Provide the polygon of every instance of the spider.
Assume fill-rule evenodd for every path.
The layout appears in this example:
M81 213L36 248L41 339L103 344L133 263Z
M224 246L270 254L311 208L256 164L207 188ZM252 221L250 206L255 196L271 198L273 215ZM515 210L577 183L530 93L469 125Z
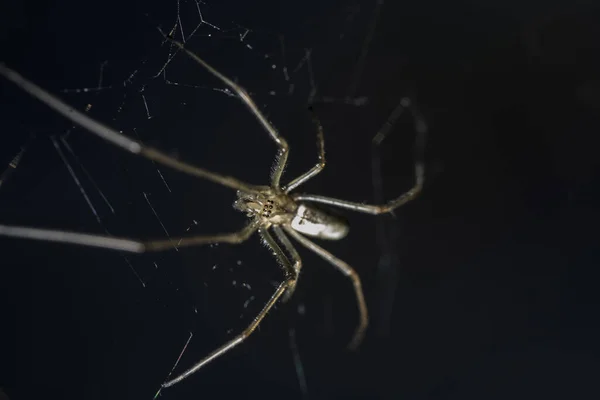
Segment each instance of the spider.
M415 185L407 192L382 205L371 205L312 194L291 193L325 168L325 157L323 127L313 115L317 136L318 161L311 169L286 184L282 184L281 179L287 162L290 149L287 142L270 123L246 91L177 41L160 32L164 37L234 92L257 120L276 145L278 150L268 186L248 184L234 177L222 175L179 160L116 131L70 106L0 62L0 75L17 85L21 89L91 133L129 152L163 164L175 170L237 190L237 198L232 206L247 215L249 222L237 232L194 236L164 240L139 241L130 239L75 232L19 226L0 225L0 236L74 244L135 253L169 250L174 239L180 246L196 246L217 243L240 244L257 232L283 268L284 278L258 314L245 330L209 354L179 375L164 382L160 389L172 386L187 378L209 363L243 342L258 326L279 299L286 301L293 294L302 265L302 261L289 236L327 261L351 280L358 305L359 322L349 345L349 349L356 349L362 340L368 325L368 313L359 276L351 266L312 241L308 237L329 240L340 240L348 234L349 227L345 221L314 206L314 202L359 212L376 215L390 212L413 199L420 193L424 182L424 165L419 159L415 163ZM410 106L408 98L403 100L388 120L387 126L397 119L403 108ZM417 145L424 140L425 124L421 123L417 125Z

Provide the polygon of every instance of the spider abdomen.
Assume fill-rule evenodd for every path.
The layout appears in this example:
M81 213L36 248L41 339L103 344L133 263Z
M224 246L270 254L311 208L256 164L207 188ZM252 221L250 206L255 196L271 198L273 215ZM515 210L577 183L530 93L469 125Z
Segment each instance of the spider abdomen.
M315 208L310 207L304 204L299 204L291 223L291 227L295 230L308 236L331 240L338 240L343 238L348 234L349 228L348 224L342 219Z

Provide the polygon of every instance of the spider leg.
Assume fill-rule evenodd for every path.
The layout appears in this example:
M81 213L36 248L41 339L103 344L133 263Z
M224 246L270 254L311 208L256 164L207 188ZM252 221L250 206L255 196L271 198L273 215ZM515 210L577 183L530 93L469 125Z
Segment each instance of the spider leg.
M283 302L286 302L290 299L294 292L296 287L298 277L300 273L302 266L302 261L298 253L293 245L283 231L279 226L273 226L272 230L276 233L277 238L283 245L285 249L289 254L294 263L293 268L296 278L286 291L282 299Z
M136 253L140 253L167 250L174 247L185 247L216 243L223 243L238 244L248 239L258 228L258 223L251 223L240 230L232 233L209 235L203 235L147 241L140 241L103 235L88 234L68 231L5 225L0 225L0 235L15 238L72 244Z
M268 231L260 229L259 232L267 245L273 252L276 258L280 261L284 268L285 272L285 278L259 313L244 331L215 350L184 372L176 377L162 384L162 388L166 388L174 385L189 377L210 362L224 354L244 341L252 333L283 294L295 283L296 277L293 266L282 250Z
M228 78L213 67L197 55L189 50L180 42L167 35L158 27L159 32L163 35L164 38L174 44L183 51L191 58L203 67L222 82L238 96L259 122L279 148L278 154L272 171L271 180L271 186L279 191L280 188L280 180L287 162L289 151L289 146L287 142L277 131L260 110L252 98L245 89Z
M427 126L422 118L412 107L409 99L403 98L400 103L392 113L382 128L373 139L374 143L378 144L386 137L395 121L399 118L404 108L409 108L415 119L415 129L417 134L415 145L416 154L415 169L415 184L411 189L392 200L384 204L378 205L367 204L332 198L331 197L308 194L294 194L292 196L295 201L304 201L320 203L364 213L377 215L390 212L397 208L414 199L421 191L424 185L425 173L425 168L422 154L424 150L425 139L427 131Z
M312 120L316 127L317 131L317 140L318 158L318 162L310 170L298 177L291 181L289 184L281 189L286 193L288 193L307 181L315 176L325 168L326 162L325 158L324 139L323 128L320 122L312 110L311 109Z
M285 231L305 247L311 250L330 263L339 270L351 280L353 285L357 302L359 314L359 322L352 339L348 346L350 349L355 350L363 340L366 329L368 326L368 313L360 278L354 269L348 264L292 229L291 227L284 226Z
M262 187L246 183L230 176L224 176L176 159L154 148L145 145L95 120L70 106L10 68L0 62L0 75L12 82L24 91L76 124L81 126L91 133L129 152L152 160L186 174L208 180L221 185L234 189L252 193L259 192Z
M410 190L385 204L379 205L374 205L348 201L319 195L303 194L291 195L295 201L303 201L321 203L358 212L376 215L390 212L412 200L421 192L424 181L424 165L418 162L415 166L415 173L416 183Z

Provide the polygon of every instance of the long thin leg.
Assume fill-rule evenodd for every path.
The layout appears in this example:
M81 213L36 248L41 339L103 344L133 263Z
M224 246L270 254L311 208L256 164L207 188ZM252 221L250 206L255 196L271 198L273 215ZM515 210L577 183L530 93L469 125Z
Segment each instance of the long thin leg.
M232 177L218 174L171 157L156 149L134 140L95 120L70 106L24 77L15 71L0 63L0 75L4 77L32 96L45 104L76 124L81 126L91 133L129 152L152 160L184 173L211 181L233 189L254 193L259 192L263 187L249 184Z
M191 58L206 69L210 73L220 80L234 92L235 92L246 106L259 122L279 148L278 154L273 169L271 177L271 185L275 190L280 190L280 180L287 163L289 151L289 146L287 142L277 131L260 110L251 97L244 88L229 79L197 55L189 50L180 42L167 35L159 28L160 33L168 40L177 46Z
M294 292L296 287L298 277L300 273L302 266L302 261L298 253L295 248L285 234L282 229L278 226L274 226L272 228L276 235L278 240L279 240L289 254L294 263L293 268L295 275L295 279L292 285L288 289L282 299L283 302L286 302L290 299Z
M353 337L348 347L353 350L357 348L363 340L366 329L368 325L368 313L360 278L354 269L348 264L300 234L289 227L284 227L285 231L304 246L311 250L330 263L339 270L351 280L353 285L357 302L359 314L359 323L356 329Z
M426 124L422 118L410 105L410 99L403 98L386 123L388 129L382 129L374 139L381 141L389 131L389 129L401 115L404 108L409 108L415 119L416 140L415 145L416 158L415 165L415 184L410 190L385 204L375 205L353 202L324 196L308 194L294 194L292 196L295 201L307 201L326 204L354 211L371 214L380 214L390 212L415 198L421 191L423 187L425 176L425 169L422 155L424 148L427 129Z
M57 230L5 225L0 225L0 236L4 236L22 239L37 240L49 242L54 242L87 246L134 253L141 253L167 250L173 247L173 242L176 242L178 247L185 247L216 243L223 243L238 244L248 239L258 228L257 223L251 223L239 231L230 233L211 235L202 235L177 238L177 237L166 240L138 241L124 238L120 238L104 235L99 235Z
M317 138L318 160L317 164L314 166L307 172L291 181L288 185L281 189L286 193L288 193L307 181L315 176L323 170L326 164L325 156L323 128L320 122L314 113L311 108L312 120L316 127L317 131Z
M320 203L359 212L371 214L375 215L390 212L415 198L421 192L424 181L424 164L418 163L415 167L415 175L416 183L409 191L392 200L385 204L379 205L373 205L348 201L325 196L306 194L291 195L295 201L306 201Z
M296 280L293 267L288 259L282 250L270 234L265 230L260 230L259 232L267 245L273 252L275 256L282 264L285 270L285 279L278 287L267 303L246 329L241 333L208 355L186 371L174 378L162 384L162 388L166 388L174 385L189 377L211 361L219 357L244 341L257 327L277 301Z

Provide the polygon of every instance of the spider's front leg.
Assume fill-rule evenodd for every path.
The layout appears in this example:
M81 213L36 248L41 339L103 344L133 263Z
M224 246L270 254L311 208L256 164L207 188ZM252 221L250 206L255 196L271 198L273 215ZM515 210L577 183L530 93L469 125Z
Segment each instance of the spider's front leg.
M233 348L241 343L254 332L260 323L276 303L291 287L295 286L297 275L293 266L299 265L300 261L299 257L294 259L292 264L283 251L268 231L264 229L259 229L259 233L267 246L271 249L273 253L282 265L284 269L285 277L282 283L280 283L275 291L259 313L245 330L212 352L183 373L172 379L164 383L161 388L166 388L174 385L189 377L210 362L226 353ZM297 253L291 253L292 257L297 257ZM278 236L277 230L275 226L275 231Z
M222 82L238 96L267 132L278 147L278 151L271 177L271 185L273 189L280 190L280 183L281 177L286 166L289 152L289 146L287 142L272 125L258 107L252 98L245 89L224 75L200 57L189 50L180 42L167 35L159 28L159 31L163 36L167 40L174 44L191 58L203 67Z
M258 228L258 222L252 222L237 232L209 235L202 235L145 241L141 241L104 235L89 234L83 233L49 229L7 225L0 225L0 236L24 239L80 245L134 253L138 253L162 251L178 247L187 247L218 243L239 244L248 239Z
M150 147L123 134L81 112L64 102L54 95L35 84L0 62L0 75L12 82L21 89L76 124L83 127L87 131L120 148L133 154L144 157L167 166L175 170L234 189L252 193L260 192L261 187L243 182L233 177L222 175L174 158L157 149Z

